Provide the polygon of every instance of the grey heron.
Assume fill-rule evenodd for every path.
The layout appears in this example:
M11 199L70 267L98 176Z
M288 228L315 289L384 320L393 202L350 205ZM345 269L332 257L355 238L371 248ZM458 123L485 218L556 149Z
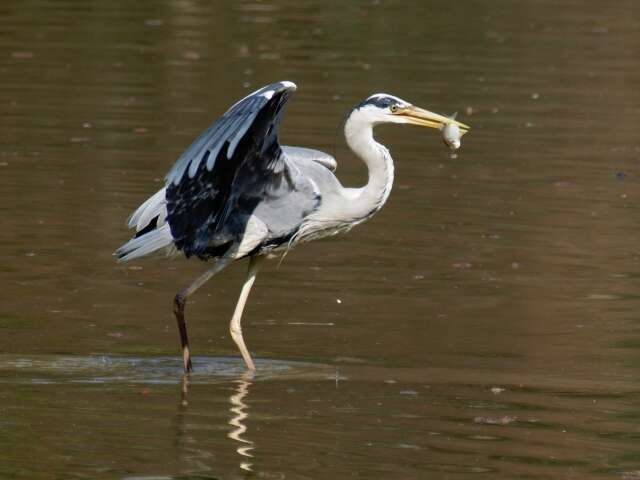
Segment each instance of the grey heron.
M165 178L165 186L143 203L129 218L128 226L136 230L135 236L115 252L118 261L129 261L157 251L214 261L213 265L191 284L177 293L174 300L174 313L178 324L185 372L193 370L184 313L186 301L201 286L233 261L249 257L248 272L230 323L230 334L240 351L248 369L255 370L255 365L243 339L241 324L242 313L262 260L270 252L288 249L300 243L345 232L368 219L382 207L390 194L394 177L394 165L388 149L374 139L372 127L384 123L409 124L440 129L453 123L464 133L470 128L455 120L417 107L397 97L382 93L371 95L353 108L345 121L344 132L348 146L368 167L368 183L360 188L344 187L334 174L337 163L332 156L316 150L279 145L278 130L285 105L297 87L293 82L283 81L262 87L236 103L196 139L177 160Z

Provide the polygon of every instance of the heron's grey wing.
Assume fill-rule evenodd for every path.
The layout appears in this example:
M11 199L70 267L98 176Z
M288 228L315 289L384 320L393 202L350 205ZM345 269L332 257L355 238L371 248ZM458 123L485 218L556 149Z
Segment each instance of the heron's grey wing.
M187 255L209 256L210 248L240 240L247 222L259 204L267 202L282 202L282 198L304 189L281 151L277 136L283 108L296 86L290 82L279 82L264 87L244 98L234 105L205 131L178 159L166 178L167 218L176 246ZM302 205L303 209L310 208L315 199L305 195L308 205Z
M287 157L294 160L307 161L314 161L329 169L330 171L335 172L337 168L337 161L332 155L318 150L303 147L289 146L281 146L282 150Z

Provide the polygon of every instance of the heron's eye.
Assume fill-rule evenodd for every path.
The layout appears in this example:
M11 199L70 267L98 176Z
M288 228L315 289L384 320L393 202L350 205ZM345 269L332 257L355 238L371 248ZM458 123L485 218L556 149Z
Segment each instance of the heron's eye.
M390 107L390 110L392 113L396 113L397 112L399 107L397 106L399 105L395 104Z

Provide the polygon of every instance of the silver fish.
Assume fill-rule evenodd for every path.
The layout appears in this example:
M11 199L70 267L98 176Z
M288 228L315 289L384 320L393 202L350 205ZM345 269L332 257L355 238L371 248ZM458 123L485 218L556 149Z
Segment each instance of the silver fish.
M456 150L460 148L461 144L461 138L467 131L461 131L458 125L454 123L447 123L441 128L443 141L451 150ZM456 118L457 112L452 115L448 118L454 119Z

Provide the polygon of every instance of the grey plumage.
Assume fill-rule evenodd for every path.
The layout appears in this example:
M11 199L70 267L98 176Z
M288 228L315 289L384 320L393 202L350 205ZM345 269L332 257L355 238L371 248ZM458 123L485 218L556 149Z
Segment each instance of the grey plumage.
M282 150L278 142L277 133L283 107L296 86L287 82L280 82L260 89L234 105L203 134L180 158L167 176L166 198L167 206L167 218L175 244L188 257L194 255L203 259L219 257L241 245L248 234L247 227L252 215L267 228L259 228L264 237L252 249L260 251L263 243L273 249L273 244L292 236L305 217L318 207L320 199L310 180L305 178ZM245 249L235 255L254 253Z
M167 251L172 250L173 238L168 224L164 224L159 227L153 229L141 236L133 238L119 248L116 252L119 261L129 261L149 254L161 250Z
M388 150L373 138L373 126L383 123L412 124L435 128L454 123L464 132L470 128L456 121L414 106L403 100L387 94L374 94L355 106L347 118L344 129L346 141L355 154L365 162L369 173L367 185L359 188L345 188L333 173L338 164L332 156L312 149L279 146L278 130L285 105L296 88L295 84L284 81L265 86L237 102L198 137L177 160L167 175L165 186L148 199L131 215L128 225L136 230L135 236L114 252L120 262L135 259L153 252L182 253L187 257L196 256L204 260L214 259L215 263L190 285L179 292L174 299L174 309L180 333L185 371L192 370L184 312L187 298L206 282L233 261L245 257L250 257L248 274L230 324L230 332L250 370L256 368L244 343L240 324L242 312L262 259L267 252L346 231L369 218L383 206L391 192L394 176L394 165Z
M174 255L178 252L174 245L170 230L164 229L160 235L156 232L166 224L167 211L166 206L166 187L163 187L145 201L132 213L127 222L128 227L140 232L147 228L148 232L143 234L143 238L135 237L121 247L116 251L119 261L127 261L159 251L167 255ZM323 184L327 181L334 183L331 176L327 176L326 181L322 181L324 169L334 172L337 167L337 162L333 156L321 151L304 147L282 146L281 148L289 163L295 165L298 170ZM287 226L278 221L278 217L291 218L286 214L287 202L281 205L273 204L258 206L256 214L260 218L270 223L272 232L279 232L273 237L276 241L270 244L266 242L263 247L263 251L271 250L280 246L283 242L278 241L278 235L286 236ZM315 190L309 196L317 196ZM149 225L154 225L154 229L148 229ZM317 168L315 164L322 167Z
M332 172L335 172L337 168L337 161L333 156L321 151L309 148L288 146L281 146L282 150L288 158L296 162L300 162L311 161L319 163Z
M130 216L129 227L136 227L137 236L115 252L119 259L125 261L156 251L175 253L176 248L187 256L196 255L203 259L219 257L239 246L245 237L260 234L262 238L252 241L252 251L237 251L234 255L268 251L290 242L304 221L320 204L321 196L314 178L319 174L312 166L318 166L322 171L335 170L337 163L333 157L320 151L299 147L279 147L277 136L277 129L284 104L296 87L291 82L279 82L259 89L235 104L199 136L178 159L167 175L165 187L147 200ZM254 217L251 225L256 231L248 232L249 220ZM169 236L164 225L169 224Z

